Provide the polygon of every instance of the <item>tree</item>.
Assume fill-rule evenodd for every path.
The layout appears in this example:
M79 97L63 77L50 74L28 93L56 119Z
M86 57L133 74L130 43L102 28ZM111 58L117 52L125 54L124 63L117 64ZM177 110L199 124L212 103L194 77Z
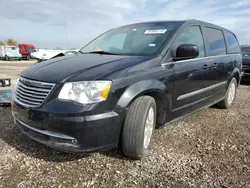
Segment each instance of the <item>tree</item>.
M6 44L2 41L0 41L0 46L4 46Z
M7 45L12 46L17 46L17 41L16 41L13 39L8 39L6 42Z

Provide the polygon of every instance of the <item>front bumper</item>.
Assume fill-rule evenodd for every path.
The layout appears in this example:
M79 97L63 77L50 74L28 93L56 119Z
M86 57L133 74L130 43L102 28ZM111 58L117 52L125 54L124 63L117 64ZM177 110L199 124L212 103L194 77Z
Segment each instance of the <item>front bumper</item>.
M125 114L125 110L121 109L107 112L101 114L86 116L82 113L78 113L73 115L66 114L60 115L37 110L27 109L19 105L12 101L12 113L14 120L16 124L23 133L30 138L36 141L58 150L69 152L88 152L108 150L117 147L119 141L122 124L123 119Z

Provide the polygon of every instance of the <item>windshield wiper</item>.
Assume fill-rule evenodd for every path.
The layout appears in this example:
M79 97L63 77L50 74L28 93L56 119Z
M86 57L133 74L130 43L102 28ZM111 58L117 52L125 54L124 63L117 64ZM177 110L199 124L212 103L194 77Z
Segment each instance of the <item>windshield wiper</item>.
M93 52L89 52L87 53L91 53L104 54L117 55L119 54L110 52L105 51L91 51Z

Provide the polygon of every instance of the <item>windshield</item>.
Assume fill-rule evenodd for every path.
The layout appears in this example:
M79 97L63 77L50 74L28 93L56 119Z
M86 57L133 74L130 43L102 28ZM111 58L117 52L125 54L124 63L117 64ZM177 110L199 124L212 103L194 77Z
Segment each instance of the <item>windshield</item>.
M158 22L154 23L142 23L124 26L110 30L107 32L101 35L89 43L79 51L85 53L96 51L102 51L110 53L125 55L152 55L157 53L161 48L163 44L170 36L175 29L183 23L181 22Z
M242 51L242 55L247 57L248 55L250 58L250 47L243 47L241 49Z

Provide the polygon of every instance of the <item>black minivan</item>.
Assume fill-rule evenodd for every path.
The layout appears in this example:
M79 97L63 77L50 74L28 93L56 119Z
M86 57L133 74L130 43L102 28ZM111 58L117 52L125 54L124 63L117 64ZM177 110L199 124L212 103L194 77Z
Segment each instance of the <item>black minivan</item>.
M32 139L59 150L71 152L88 152L108 150L120 146L124 154L131 158L140 159L147 154L152 143L152 136L155 128L187 115L198 110L217 104L222 108L230 108L234 102L237 88L241 79L242 54L237 38L231 31L216 25L196 20L188 20L184 21L164 21L137 23L112 29L99 36L87 44L75 55L56 58L34 65L22 72L13 90L12 111L15 122L22 132Z
M250 45L242 45L241 48L243 58L242 63L242 69L244 73L243 78L242 76L242 81L248 81L249 83L250 79Z

